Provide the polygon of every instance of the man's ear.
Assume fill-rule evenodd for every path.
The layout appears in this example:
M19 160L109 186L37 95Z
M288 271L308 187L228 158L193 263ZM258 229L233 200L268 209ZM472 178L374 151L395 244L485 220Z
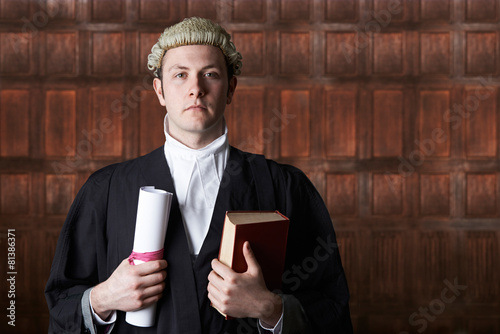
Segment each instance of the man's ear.
M153 87L156 94L161 105L164 106L165 106L165 100L163 94L162 85L162 81L158 78L154 78L153 83Z
M235 76L233 76L229 82L228 92L227 97L226 104L230 104L236 88L237 84L237 80Z

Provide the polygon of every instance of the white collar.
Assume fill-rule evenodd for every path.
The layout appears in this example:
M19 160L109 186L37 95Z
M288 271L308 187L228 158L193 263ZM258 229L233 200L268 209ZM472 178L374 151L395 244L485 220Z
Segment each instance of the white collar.
M164 131L166 139L165 146L165 151L168 148L170 154L183 156L185 158L191 157L192 158L202 158L207 156L221 153L228 149L228 142L227 137L228 131L227 126L224 121L224 133L219 137L205 147L198 149L193 149L189 147L177 140L171 136L168 130L168 112L164 119Z
M225 133L205 147L197 150L188 147L172 137L168 132L168 116L165 116L164 125L166 139L164 147L164 153L169 166L181 212L191 254L198 255L208 231L220 184L229 154L229 145L227 139L227 127L224 123Z

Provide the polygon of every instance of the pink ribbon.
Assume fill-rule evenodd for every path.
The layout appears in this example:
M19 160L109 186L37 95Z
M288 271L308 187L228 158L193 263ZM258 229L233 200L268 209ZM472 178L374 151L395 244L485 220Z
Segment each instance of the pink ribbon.
M163 258L164 253L164 249L163 248L159 250L154 252L148 252L140 253L132 251L132 252L128 258L128 260L131 265L135 265L133 260L138 260L142 261L147 262L155 260L159 260Z

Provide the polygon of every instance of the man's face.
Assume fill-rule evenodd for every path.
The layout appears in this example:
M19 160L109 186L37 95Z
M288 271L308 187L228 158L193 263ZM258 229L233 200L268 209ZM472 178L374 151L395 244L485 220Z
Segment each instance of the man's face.
M169 132L172 137L193 148L199 148L205 146L220 136L223 132L223 117L226 104L230 103L236 84L235 77L228 82L227 69L222 51L218 47L203 45L192 45L179 47L166 51L162 65L162 81L155 79L154 84L155 91L161 105L166 107L169 118Z

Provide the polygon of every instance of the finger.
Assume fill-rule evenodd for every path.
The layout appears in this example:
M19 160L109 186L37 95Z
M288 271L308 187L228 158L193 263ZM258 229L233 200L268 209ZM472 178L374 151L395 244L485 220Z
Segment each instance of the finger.
M260 271L260 266L258 262L257 261L248 241L244 241L246 242L243 245L243 254L248 267L247 272L254 273Z
M208 280L209 282L213 282L214 283L218 281L223 280L213 269L209 274L208 276Z
M167 275L165 270L161 270L163 271L156 272L145 276L140 277L140 285L144 288L145 288L156 285L162 283L165 279Z
M207 286L207 291L209 296L211 296L216 300L218 300L217 296L221 293L220 292L219 290L213 283L209 282Z
M159 294L146 298L142 301L142 306L139 308L141 309L149 306L157 302L161 299L162 295L163 294Z
M156 285L148 287L143 290L143 299L145 300L148 298L162 294L165 288L165 282L164 284L163 282Z
M225 283L223 278L218 275L215 271L211 271L211 272L208 277L209 283L208 285L215 289L220 290L223 288Z
M211 263L212 268L215 273L224 279L233 274L234 273L235 273L232 269L227 266L219 261L218 259L213 259Z
M207 288L208 293L208 297L212 304L215 308L220 309L220 303L221 305L220 298L220 292L214 285L209 283L208 287Z
M167 267L167 263L166 260L162 259L163 260L155 260L143 263L135 266L137 274L144 276L163 270Z

